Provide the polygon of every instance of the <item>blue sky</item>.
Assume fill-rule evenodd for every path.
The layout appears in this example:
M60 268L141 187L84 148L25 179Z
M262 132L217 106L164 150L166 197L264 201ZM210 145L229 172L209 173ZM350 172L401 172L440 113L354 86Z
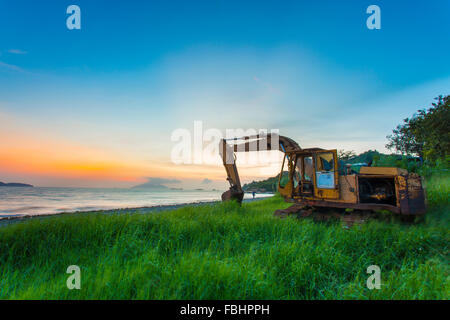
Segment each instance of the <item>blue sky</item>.
M54 140L114 155L124 163L142 161L149 164L149 177L162 170L164 177L182 175L193 168L172 168L170 162L170 133L177 128L192 129L194 120L202 120L208 128L278 128L282 134L295 138L301 145L362 151L375 148L383 151L386 136L395 125L418 109L429 105L437 94L450 94L450 38L449 1L305 1L71 1L0 1L0 120L5 133L21 132L39 138L41 145L48 145L47 140ZM43 185L92 185L81 179L51 177L44 172L35 175L33 181ZM76 3L81 9L81 30L67 30L66 25L66 7ZM381 7L381 30L368 30L366 9L371 3ZM18 179L30 175L16 170L0 170L0 174L10 179ZM219 176L210 173L218 168L198 168L199 179ZM7 138L13 144L11 133Z

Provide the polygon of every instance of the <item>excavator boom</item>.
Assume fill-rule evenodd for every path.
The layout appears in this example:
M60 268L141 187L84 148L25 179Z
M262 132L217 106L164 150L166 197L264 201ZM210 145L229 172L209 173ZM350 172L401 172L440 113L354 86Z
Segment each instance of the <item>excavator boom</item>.
M293 140L289 138L275 134L270 135L259 135L247 136L239 138L223 139L220 142L219 150L227 175L227 179L230 184L230 188L222 194L222 200L224 201L234 199L241 203L244 196L244 192L242 188L236 164L236 159L235 152L265 151L268 150L279 150L284 153L289 152L301 151L300 146ZM231 140L235 143L230 144Z

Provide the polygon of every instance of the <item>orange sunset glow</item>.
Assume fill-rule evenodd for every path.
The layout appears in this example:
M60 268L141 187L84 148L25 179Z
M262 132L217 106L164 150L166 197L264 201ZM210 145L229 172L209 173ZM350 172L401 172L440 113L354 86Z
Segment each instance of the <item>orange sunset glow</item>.
M44 134L32 134L25 129L22 133L17 130L13 131L4 127L0 131L3 136L9 138L0 140L0 167L2 172L25 175L29 177L38 176L54 177L67 182L67 186L74 185L71 180L92 182L99 181L103 182L112 181L119 182L119 185L130 186L145 181L146 177L160 177L182 179L200 179L207 178L218 181L224 181L224 174L220 162L216 165L175 165L170 160L164 161L159 160L149 161L131 157L124 153L120 154L114 151L97 149L72 142L50 137ZM257 176L261 173L259 168L247 168L242 168L243 176Z

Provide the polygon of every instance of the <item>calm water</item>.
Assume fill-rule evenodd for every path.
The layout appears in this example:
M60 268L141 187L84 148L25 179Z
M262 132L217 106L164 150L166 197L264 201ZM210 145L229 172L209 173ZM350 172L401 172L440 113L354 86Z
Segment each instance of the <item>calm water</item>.
M50 214L65 212L98 210L102 209L133 208L160 205L166 205L186 203L201 201L211 201L220 200L222 191L181 191L176 190L162 191L130 189L105 189L83 188L50 188L36 187L32 188L20 187L0 187L0 219L8 216ZM246 194L244 198L251 198L251 194ZM260 196L271 196L269 195L257 195Z

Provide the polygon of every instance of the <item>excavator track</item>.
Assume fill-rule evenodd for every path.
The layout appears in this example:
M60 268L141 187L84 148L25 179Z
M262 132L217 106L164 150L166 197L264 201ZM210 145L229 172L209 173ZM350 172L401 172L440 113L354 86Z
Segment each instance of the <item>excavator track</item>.
M377 217L376 213L370 210L354 210L350 212L346 212L345 210L335 208L313 207L300 204L294 204L286 209L279 209L274 212L275 217L283 219L292 216L298 219L302 219L309 218L316 222L324 222L333 220L342 222L345 227L350 227L356 224L362 224Z

